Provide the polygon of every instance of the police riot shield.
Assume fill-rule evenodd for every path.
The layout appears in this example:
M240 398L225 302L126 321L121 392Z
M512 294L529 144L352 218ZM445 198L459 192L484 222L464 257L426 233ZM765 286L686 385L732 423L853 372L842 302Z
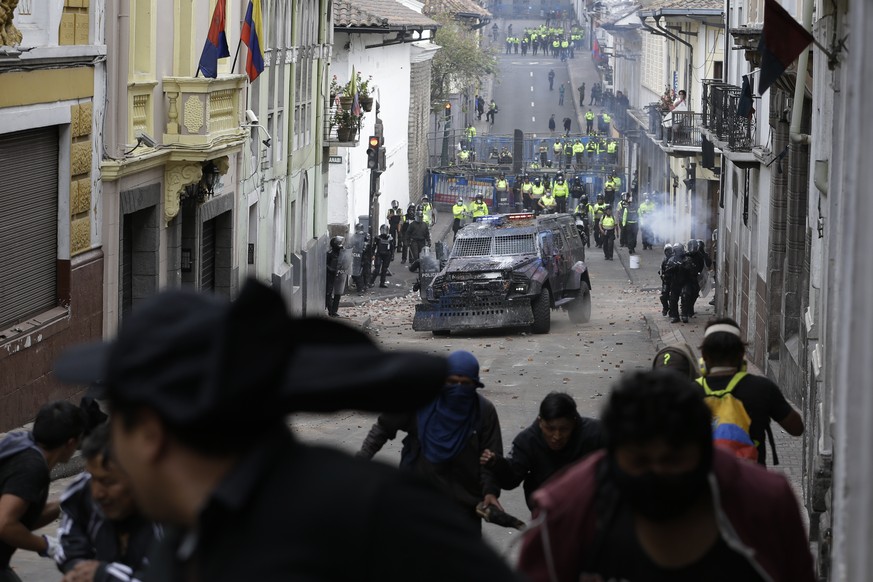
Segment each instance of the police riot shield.
M703 270L698 276L698 282L700 290L699 297L707 297L712 287L713 279L711 272L707 270Z
M424 247L421 251L419 257L419 293L424 301L426 298L426 291L440 270L440 260L435 256L430 247Z
M353 260L353 253L351 248L343 248L338 259L336 277L334 281L334 287L333 291L334 295L341 295L345 294L348 281L348 277L350 273Z
M362 258L365 245L365 235L362 233L355 233L352 237L348 246L352 253L352 258L350 275L354 277L360 276L362 272L363 264Z

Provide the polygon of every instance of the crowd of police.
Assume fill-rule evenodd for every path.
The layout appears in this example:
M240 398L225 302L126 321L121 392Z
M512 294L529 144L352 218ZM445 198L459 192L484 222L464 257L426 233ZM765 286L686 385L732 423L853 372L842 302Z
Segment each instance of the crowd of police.
M534 56L539 53L563 60L570 58L575 58L575 51L583 49L584 30L576 24L567 29L560 27L549 26L545 24L535 27L525 28L520 35L513 35L512 24L508 24L506 32L506 36L504 40L505 54L520 54L525 57L530 50ZM492 28L496 40L497 28L496 22Z
M347 242L345 237L339 235L331 238L326 260L327 271L325 305L330 316L337 317L340 299L346 292L347 281L350 277L358 295L362 295L370 288L374 287L378 277L380 288L387 288L387 278L391 276L389 267L397 254L401 254L401 264L412 263L418 260L422 250L431 246L430 228L436 223L437 212L426 195L419 204L410 204L404 212L396 199L392 202L385 221L379 228L379 233L373 241L362 223L356 223L354 233Z
M659 271L662 283L660 299L662 306L662 315L670 317L672 323L682 322L686 324L695 313L695 303L700 296L701 286L705 283L713 263L705 248L704 240L689 240L687 246L680 242L664 245L665 256Z

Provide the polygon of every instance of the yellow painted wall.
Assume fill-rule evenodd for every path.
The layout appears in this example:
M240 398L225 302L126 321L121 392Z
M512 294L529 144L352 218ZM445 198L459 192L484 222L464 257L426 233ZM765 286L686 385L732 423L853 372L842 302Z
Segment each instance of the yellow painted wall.
M72 68L13 72L0 74L0 86L4 87L0 94L0 107L8 107L93 97L94 87L94 71L92 67L83 66Z

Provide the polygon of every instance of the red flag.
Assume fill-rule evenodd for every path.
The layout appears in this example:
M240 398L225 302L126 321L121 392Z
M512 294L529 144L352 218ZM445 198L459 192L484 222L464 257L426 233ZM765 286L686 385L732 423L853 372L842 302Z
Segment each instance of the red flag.
M762 56L761 69L758 90L759 96L763 94L783 73L814 40L812 34L808 31L775 0L765 0L765 16L762 34L758 49Z
M225 33L225 0L218 0L215 7L210 27L207 36L198 67L198 70L203 73L204 77L217 78L217 62L219 58L225 58L230 56Z

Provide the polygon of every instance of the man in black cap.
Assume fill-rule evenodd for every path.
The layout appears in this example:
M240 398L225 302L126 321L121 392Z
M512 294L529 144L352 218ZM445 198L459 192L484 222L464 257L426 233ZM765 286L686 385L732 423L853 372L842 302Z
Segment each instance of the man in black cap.
M450 505L407 476L385 466L356 461L339 452L300 444L293 439L284 419L292 411L320 412L347 409L378 411L413 409L432 399L442 385L446 371L445 359L413 352L391 353L380 350L363 333L324 319L290 320L280 295L258 283L249 282L230 306L210 296L175 290L157 295L124 321L115 342L72 349L56 365L56 376L80 384L101 379L111 406L112 443L120 465L130 477L135 497L145 516L167 524L165 539L152 558L146 580L198 580L214 582L248 580L442 580L462 578L481 580L515 580L515 576Z

